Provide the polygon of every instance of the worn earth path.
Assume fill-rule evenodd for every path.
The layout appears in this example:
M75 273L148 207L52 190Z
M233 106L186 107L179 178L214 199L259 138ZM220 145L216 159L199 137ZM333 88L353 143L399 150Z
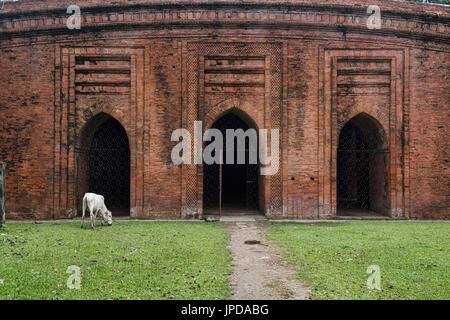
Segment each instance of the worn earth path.
M254 300L299 300L310 299L309 290L303 285L295 280L295 271L286 263L281 259L280 250L273 242L268 240L264 231L264 222L230 222L225 224L230 236L229 248L232 254L234 271L231 276L232 295L232 299L239 300L245 299Z

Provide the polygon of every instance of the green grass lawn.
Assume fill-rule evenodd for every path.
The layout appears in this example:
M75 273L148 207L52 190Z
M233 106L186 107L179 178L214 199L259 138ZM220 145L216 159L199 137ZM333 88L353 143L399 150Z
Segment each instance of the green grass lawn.
M284 257L296 268L299 280L310 286L312 299L450 299L450 282L449 245L450 223L393 222L338 222L332 223L299 224L289 223L273 223L268 226L268 237L280 243ZM367 289L367 280L370 275L365 272L370 265L379 265L381 272L381 291Z
M231 272L229 252L227 248L228 236L220 224L169 222L115 222L112 227L103 227L98 224L95 230L80 228L80 223L47 223L35 225L28 223L12 223L0 229L0 280L0 299L225 299L230 297L228 276ZM65 272L70 265L80 266L81 270L81 290L69 289L66 284L70 274Z

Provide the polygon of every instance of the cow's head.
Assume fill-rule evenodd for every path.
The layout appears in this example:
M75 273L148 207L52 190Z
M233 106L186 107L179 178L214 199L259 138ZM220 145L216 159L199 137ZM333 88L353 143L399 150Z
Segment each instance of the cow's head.
M103 215L103 219L110 227L112 224L112 215L111 211L107 210L106 211Z

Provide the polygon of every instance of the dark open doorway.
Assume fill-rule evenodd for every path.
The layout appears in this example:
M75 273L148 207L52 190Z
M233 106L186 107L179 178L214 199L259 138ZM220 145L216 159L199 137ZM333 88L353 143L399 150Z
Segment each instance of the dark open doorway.
M80 197L82 198L85 192L91 192L103 195L105 199L105 204L114 216L128 216L130 211L130 151L128 139L126 132L122 125L114 118L105 114L101 114L91 119L86 125L82 137L82 144L79 168L80 174Z
M388 163L388 154L384 132L376 120L365 114L359 114L347 122L342 129L339 138L339 143L337 153L337 211L338 215L370 215L370 213L386 214L389 208L388 193L388 184L386 164Z
M259 186L258 163L251 164L249 160L249 138L245 142L245 164L237 164L238 145L236 139L234 142L234 164L226 163L227 156L226 147L226 129L241 129L246 132L250 127L243 119L233 113L228 113L215 121L211 128L220 130L224 138L224 144L223 155L224 163L222 166L222 214L227 215L259 214ZM219 211L220 179L219 175L220 167L217 163L209 165L204 162L203 169L203 206L205 214L217 214Z

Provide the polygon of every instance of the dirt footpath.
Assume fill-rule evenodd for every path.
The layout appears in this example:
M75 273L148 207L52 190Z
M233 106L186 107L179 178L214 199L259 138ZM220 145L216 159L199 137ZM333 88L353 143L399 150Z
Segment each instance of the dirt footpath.
M263 231L264 224L260 222L231 222L225 224L230 236L230 242L228 247L232 253L234 271L231 276L232 295L232 299L238 300L245 299L255 300L259 299L270 300L300 300L309 299L309 290L300 283L294 279L295 275L295 271L282 260L280 255L279 250L273 242L269 242Z

